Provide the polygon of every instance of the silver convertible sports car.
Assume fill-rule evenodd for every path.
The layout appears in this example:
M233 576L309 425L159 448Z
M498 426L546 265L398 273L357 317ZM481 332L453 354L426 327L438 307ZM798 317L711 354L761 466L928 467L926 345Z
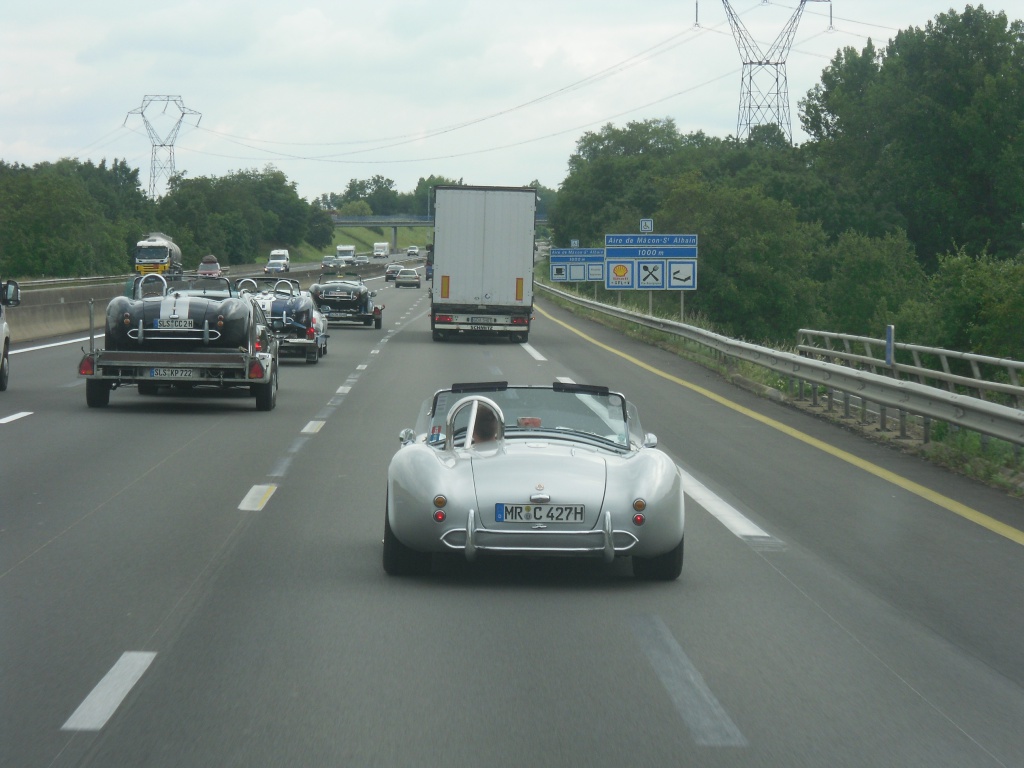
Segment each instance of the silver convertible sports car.
M604 558L630 557L635 577L671 581L681 574L684 544L684 496L681 474L674 462L656 447L656 436L641 431L635 407L620 394L605 387L556 382L550 386L511 386L504 382L457 384L436 393L423 405L416 431L407 428L399 435L402 445L389 464L382 567L391 575L428 573L433 553L456 552L473 561L479 553L514 555Z

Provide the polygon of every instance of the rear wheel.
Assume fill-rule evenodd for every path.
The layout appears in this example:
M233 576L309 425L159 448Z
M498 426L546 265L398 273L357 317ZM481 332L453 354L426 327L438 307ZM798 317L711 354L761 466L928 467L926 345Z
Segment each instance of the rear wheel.
M390 575L421 575L429 573L432 558L430 553L424 553L413 550L400 542L392 531L386 508L383 547L383 569Z
M382 316L379 315L375 317L374 322L374 328L379 330L382 326Z
M4 391L7 390L9 381L9 357L6 349L4 349L2 355L0 358L0 391Z
M445 332L435 330L432 334L433 341L441 342L445 340Z
M94 408L105 407L109 404L110 393L111 389L110 385L107 381L90 379L86 381L86 398L88 407Z
M650 558L644 558L632 557L632 563L633 573L636 578L647 580L668 581L675 580L680 576L683 562L684 537L677 546L665 554Z
M319 348L320 347L316 346L307 351L306 354L305 360L307 364L315 364L319 362Z
M264 384L255 384L251 385L256 399L256 408L260 411L271 411L276 405L277 386L278 382L277 375L277 367L275 363L270 381Z

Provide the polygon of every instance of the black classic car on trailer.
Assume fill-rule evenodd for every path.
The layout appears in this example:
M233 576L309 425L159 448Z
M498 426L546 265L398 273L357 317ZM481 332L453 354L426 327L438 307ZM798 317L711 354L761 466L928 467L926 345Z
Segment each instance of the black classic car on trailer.
M155 274L138 278L129 286L128 295L111 299L105 312L104 349L96 349L93 344L94 332L90 334L90 348L80 360L79 373L86 381L86 399L89 407L107 407L112 389L134 385L140 394L156 394L162 386L199 391L203 387L228 388L247 388L259 411L268 411L275 408L278 384L278 342L262 309L251 296L241 295L226 278L183 277L172 281Z

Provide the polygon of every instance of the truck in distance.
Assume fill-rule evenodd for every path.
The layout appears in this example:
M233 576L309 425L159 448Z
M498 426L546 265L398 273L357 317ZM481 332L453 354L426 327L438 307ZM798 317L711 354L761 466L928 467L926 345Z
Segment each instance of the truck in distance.
M151 232L142 240L138 241L132 256L132 270L140 274L159 274L169 276L178 276L182 274L183 266L181 249L168 235L158 232Z
M372 254L374 258L378 258L385 259L390 257L390 243L386 242L373 243L373 249Z
M457 334L507 335L513 342L525 343L528 339L533 306L533 276L536 200L536 190L530 187L439 186L435 188L434 248L428 251L428 264L432 261L431 326L433 341L442 341Z

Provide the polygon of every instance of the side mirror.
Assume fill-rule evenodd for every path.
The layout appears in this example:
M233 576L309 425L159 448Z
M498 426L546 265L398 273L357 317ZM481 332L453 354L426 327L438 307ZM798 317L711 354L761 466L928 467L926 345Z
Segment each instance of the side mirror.
M14 280L9 280L2 286L3 290L1 298L3 304L14 307L20 305L20 285Z
M399 435L399 439L402 444L406 445L414 441L415 434L413 429L406 428L401 431Z
M658 439L655 433L646 433L644 437L644 442L643 444L645 448L656 448L658 444Z

